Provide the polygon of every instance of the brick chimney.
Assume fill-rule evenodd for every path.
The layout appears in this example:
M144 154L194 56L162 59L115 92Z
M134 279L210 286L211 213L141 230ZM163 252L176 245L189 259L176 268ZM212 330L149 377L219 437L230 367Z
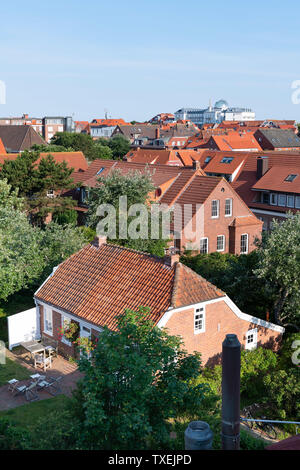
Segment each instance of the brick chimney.
M196 160L194 160L192 166L194 170L202 169L201 168L200 161Z
M155 133L156 139L159 139L160 137L160 128L158 127L155 129Z
M166 254L163 259L164 260L164 264L168 266L172 267L174 264L179 262L180 256L179 254Z
M257 158L257 173L256 171L257 180L259 180L268 170L268 157L266 156L261 156Z

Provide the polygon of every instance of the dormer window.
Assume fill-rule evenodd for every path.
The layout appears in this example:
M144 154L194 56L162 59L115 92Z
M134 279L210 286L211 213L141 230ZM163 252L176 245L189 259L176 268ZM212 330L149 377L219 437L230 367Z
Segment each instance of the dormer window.
M285 179L286 182L293 182L296 178L298 175L299 174L289 174Z
M233 160L233 157L225 157L221 160L221 164L222 163L230 164Z

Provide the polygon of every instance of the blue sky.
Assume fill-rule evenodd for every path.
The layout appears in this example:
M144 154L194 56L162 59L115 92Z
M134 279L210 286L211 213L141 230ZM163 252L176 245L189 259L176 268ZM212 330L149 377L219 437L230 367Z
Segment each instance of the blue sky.
M300 80L300 45L299 22L300 6L298 2L272 0L272 7L268 1L239 2L235 0L220 1L168 0L123 0L88 2L73 0L53 0L49 2L16 0L2 3L1 10L0 51L0 79L6 83L6 105L0 104L0 116L19 115L26 112L32 116L55 115L74 115L75 119L86 120L103 117L105 108L113 118L122 117L127 120L147 120L159 112L173 112L182 107L205 107L209 100L226 99L230 105L252 107L258 118L280 118L300 120L300 105L291 104L291 85L294 80Z

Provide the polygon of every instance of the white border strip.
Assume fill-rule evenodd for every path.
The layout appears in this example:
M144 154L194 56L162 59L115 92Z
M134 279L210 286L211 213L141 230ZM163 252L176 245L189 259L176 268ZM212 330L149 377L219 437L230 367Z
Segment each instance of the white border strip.
M163 316L157 324L157 326L161 328L165 326L170 319L174 313L181 312L193 308L197 308L204 305L204 306L218 302L224 301L237 317L249 323L252 323L283 334L286 329L282 327L242 312L230 298L226 294L226 296L217 298L212 300L202 302L197 304L193 304L185 307L168 310Z

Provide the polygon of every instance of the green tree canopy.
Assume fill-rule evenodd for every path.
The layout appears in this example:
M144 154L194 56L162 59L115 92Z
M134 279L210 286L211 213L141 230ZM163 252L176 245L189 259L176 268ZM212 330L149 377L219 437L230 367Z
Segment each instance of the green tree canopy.
M154 187L149 169L142 173L137 171L124 174L119 170L111 171L107 177L99 177L97 186L89 189L87 225L95 229L100 220L106 218L97 215L97 210L100 205L110 204L115 208L116 220L116 231L115 235L109 237L111 241L140 251L144 251L159 256L163 256L167 241L162 238L161 221L159 224L159 232L157 238L151 238L151 223L149 193L153 191ZM127 234L123 239L121 233L123 225L122 220L123 209L120 206L120 197L127 196L127 205L128 209L135 204L142 204L144 211L139 213L135 216L128 215L126 230ZM137 238L130 237L129 231L130 225L133 221L139 219L137 223Z
M130 149L130 141L125 137L121 135L119 135L114 137L109 140L108 144L111 149L113 153L113 158L116 159L121 159L127 154Z
M264 281L266 287L274 298L273 309L274 318L277 323L286 327L291 327L300 330L300 212L294 215L290 214L284 222L274 221L272 231L259 251L260 260L258 269L255 271L256 275Z
M58 132L52 137L51 141L51 145L60 146L67 148L73 149L75 151L82 151L87 159L91 161L96 158L96 152L93 139L90 135L81 133L63 132Z
M52 155L50 154L40 159L40 152L25 151L14 160L5 160L2 166L0 174L0 179L5 179L12 186L14 190L18 189L20 196L26 199L26 208L35 219L43 218L49 213L59 212L74 206L74 201L70 198L60 197L60 191L70 189L74 186L72 176L73 168L69 168L66 162L57 163ZM56 193L55 197L51 198L47 196L49 191Z
M182 348L181 340L177 337L168 335L166 331L158 328L148 319L149 309L141 307L137 312L127 310L118 319L117 331L112 331L105 327L90 360L85 357L81 358L79 366L84 375L74 406L81 421L80 434L81 447L92 449L127 449L167 448L170 444L170 419L194 413L201 405L206 389L205 385L191 385L189 381L199 374L201 362L199 354L189 355Z

